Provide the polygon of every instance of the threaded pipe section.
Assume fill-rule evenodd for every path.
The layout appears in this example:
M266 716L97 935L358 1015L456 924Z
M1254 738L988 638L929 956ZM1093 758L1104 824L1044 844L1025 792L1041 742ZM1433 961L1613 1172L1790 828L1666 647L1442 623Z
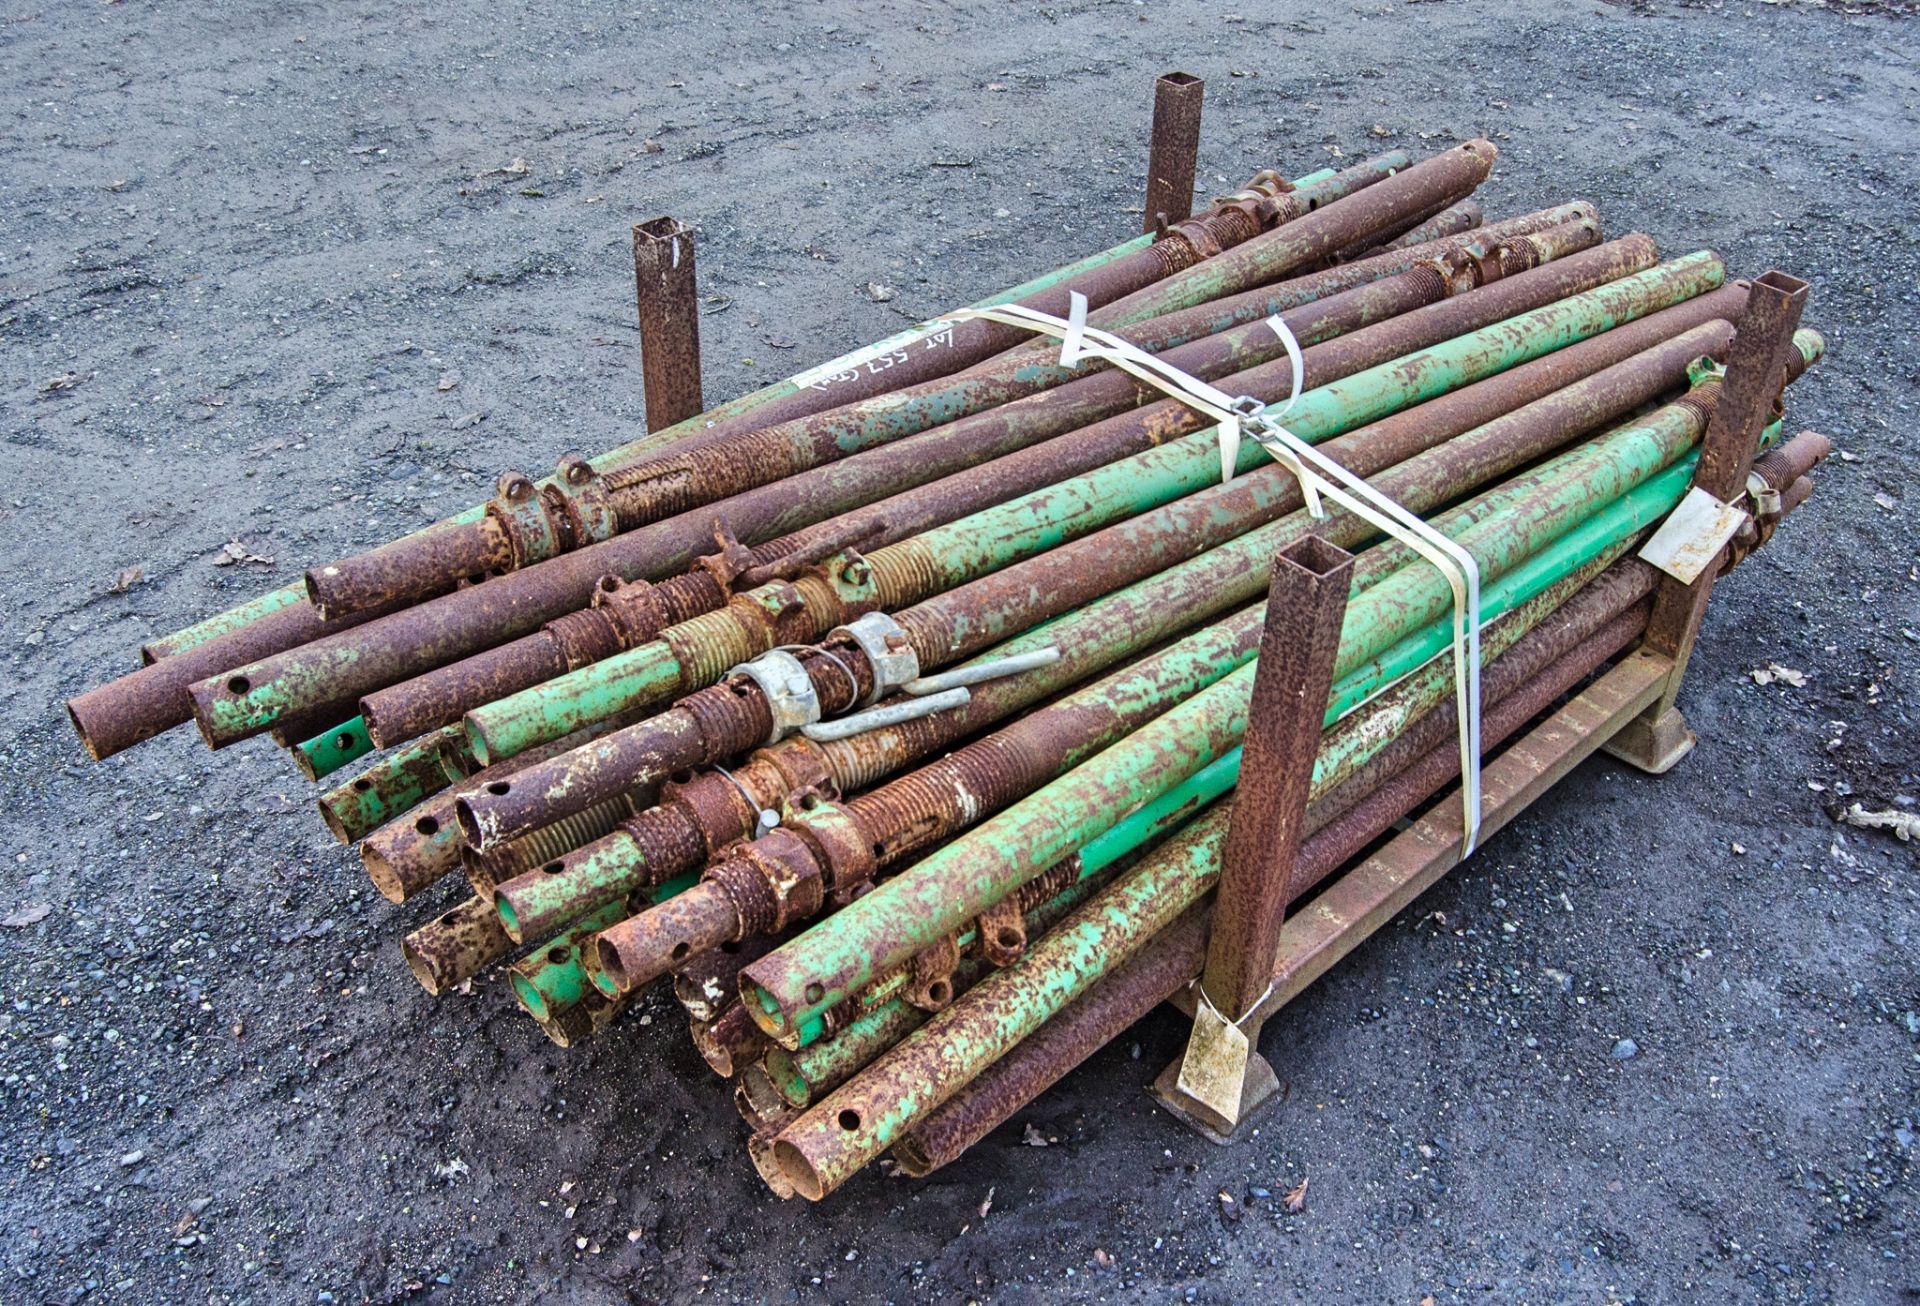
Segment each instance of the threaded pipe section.
M656 583L653 591L664 607L668 625L676 625L723 608L728 599L728 592L705 569L696 569Z
M1044 777L1039 766L1028 764L1039 750L1008 747L1002 737L990 736L975 745L908 774L878 790L854 798L847 803L848 814L861 828L883 863L920 848L1003 807L1032 790Z
M674 710L683 713L692 720L699 733L703 750L708 761L716 761L750 749L763 742L772 728L772 711L757 686L721 683L696 692L681 700Z
M478 855L498 883L558 859L565 854L610 834L633 809L630 800L623 795L605 801L508 842L494 850Z
M706 844L691 814L677 805L654 807L618 823L617 830L632 839L637 847L644 866L643 878L647 887L655 886L699 869L707 857Z
M729 609L699 615L669 628L660 637L672 651L680 669L679 683L683 690L714 685L732 667L770 648L764 627L756 639L738 615Z
M725 894L737 913L741 925L734 937L743 937L772 930L778 916L778 900L772 887L756 866L744 860L727 860L711 866L706 873L706 882L716 885Z
M608 657L621 650L622 644L614 624L602 609L586 608L565 614L546 623L541 629L552 638L568 671L572 671Z
M898 723L846 739L817 744L833 778L844 792L866 789L895 771L903 764L947 746L964 733L964 712L939 714Z
M1705 430L1719 399L1720 383L1715 379L1696 386L1673 401L1672 406L1685 410L1694 426L1696 440Z
M883 610L918 602L946 588L947 578L938 557L917 538L878 549L866 557L878 606Z
M956 614L947 603L931 601L894 614L909 643L924 666L935 665L949 659L962 644Z

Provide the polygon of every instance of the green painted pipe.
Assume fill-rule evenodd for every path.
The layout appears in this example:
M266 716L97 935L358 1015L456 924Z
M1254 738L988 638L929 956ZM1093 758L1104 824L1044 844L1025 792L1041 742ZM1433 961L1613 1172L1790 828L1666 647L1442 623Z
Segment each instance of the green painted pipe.
M353 842L408 811L425 798L440 792L478 766L473 760L463 730L451 725L398 748L353 779L323 794L318 802L323 818L343 842ZM429 759L433 765L415 771L414 759ZM350 836L341 834L341 829L356 829L360 832Z
M872 1072L846 1084L781 1133L775 1147L783 1172L805 1196L818 1199L899 1138L906 1130L1111 970L1121 965L1202 897L1218 877L1225 825L1205 821L1130 872L1032 948L1021 962L982 981L967 998L912 1032ZM1589 522L1614 546L1669 510L1691 482L1691 456L1628 493ZM1111 827L1114 855L1120 856L1158 835L1124 823ZM1191 784L1189 797L1198 803L1223 779L1216 770L1206 783Z
M424 798L444 788L448 782L443 761L443 749L449 745L464 748L464 736L450 728L425 737L391 753L356 778L323 794L317 802L326 825L342 843L354 843L412 808Z
M1005 705L992 721L1056 693L1072 691L1064 705L1141 701L1149 693L1157 707L1170 707L1252 659L1263 611L1261 605L1187 637L1147 662L1084 686L1090 676L1223 610L1252 601L1265 589L1274 553L1317 527L1324 538L1359 550L1374 533L1364 521L1345 514L1321 523L1301 509L996 646L976 659L988 661L1049 645L1064 653L1058 661L979 692L985 700ZM556 925L642 887L647 879L647 842L617 831L563 860L564 872L518 877L512 894L496 892L495 905L509 934L520 936L520 911ZM1382 491L1416 512L1456 497L1466 488L1424 473L1426 466L1474 448L1475 432L1467 432L1441 450L1428 451L1373 479ZM1433 519L1435 527L1452 535L1525 504L1535 486L1525 478L1494 487ZM884 750L873 741L858 750L827 750L835 782L847 789L873 784L883 773L871 764ZM1352 581L1356 594L1406 565L1398 546L1382 545L1364 552ZM1106 736L1092 736L1065 760L1069 767L1108 741ZM833 763L852 751L867 768L842 775ZM1177 654L1188 669L1184 678L1169 678L1165 663Z
M296 745L294 749L302 772L311 780L317 780L374 751L363 718L357 715L350 720Z
M582 946L590 943L592 936L627 916L625 903L610 904L570 926L566 931L531 951L509 969L509 978L517 1000L533 1019L546 1023L584 999L592 985L581 955ZM651 900L658 902L683 891L694 883L695 877L687 876L649 890ZM619 997L603 990L603 996Z
M521 1006L537 1021L549 1021L560 1011L578 1004L586 995L590 987L581 958L581 947L597 932L625 916L624 905L613 904L585 918L559 936L529 952L509 968L508 977L514 993Z
M802 1048L790 1051L775 1046L762 1060L769 1079L792 1106L805 1107L811 1097L838 1085L933 1014L893 995L904 985L904 975L890 987L862 995L869 1008L831 1038L820 1038L821 1026L816 1020ZM1103 873L1113 864L1110 858L1095 867L1082 862L1076 881L1041 905L1024 914L1027 938L1036 940L1113 878ZM954 975L954 992L965 991L993 968L977 954L964 956ZM976 933L970 927L957 941L963 950L971 945Z
M1045 865L1093 838L1126 811L1148 801L1239 742L1255 672L1249 664L1094 759L969 832L750 966L741 978L756 1016L782 1042L792 1026L866 985L875 971L893 965L954 926L955 917L976 913ZM1457 541L1472 553L1488 583L1671 463L1696 441L1705 419L1697 405L1670 405L1636 424L1619 429L1545 464L1529 478L1541 488L1532 509L1471 526ZM1446 583L1433 568L1406 567L1349 603L1335 671L1336 682L1438 618L1452 603Z
M944 1010L901 1041L883 1060L837 1089L778 1135L773 1149L781 1169L802 1194L816 1201L878 1154L965 1083L1098 979L1109 968L1132 956L1198 898L1205 886L1187 865L1160 856L1138 865L1031 947L1023 960L982 980L964 1001ZM892 1070L910 1063L904 1074Z
M1702 251L1304 393L1283 420L1297 436L1314 443L1718 286L1725 272L1717 256ZM1218 480L1217 436L1210 428L874 552L868 560L876 578L897 569L915 577L923 597L1050 548L1073 533L1180 498ZM666 640L658 640L468 712L463 723L476 758L497 761L611 715L702 687ZM1246 472L1268 460L1264 450L1252 440L1242 442L1238 469ZM766 586L752 598L773 605L779 593Z
M723 420L729 420L765 404L795 394L799 388L790 377L721 404L694 417L623 444L591 460L601 471L616 467ZM157 656L171 656L248 625L290 604L307 601L304 582L297 582L238 605L146 645ZM975 308L992 307L1044 291L1147 247L1154 239L1150 234L1136 237L968 305ZM473 524L484 516L484 506L476 506L403 537L411 539L445 527ZM1297 188L1333 177L1333 169L1323 169L1293 183Z

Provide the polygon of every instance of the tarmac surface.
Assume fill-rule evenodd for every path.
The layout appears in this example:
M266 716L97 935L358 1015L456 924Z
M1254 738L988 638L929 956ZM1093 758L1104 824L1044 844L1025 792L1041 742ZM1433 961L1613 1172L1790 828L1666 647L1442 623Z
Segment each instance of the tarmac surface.
M1920 1114L1920 941L1914 846L1833 820L1842 803L1915 811L1920 547L1913 524L1916 399L1920 399L1919 34L1899 6L1790 4L1033 4L235 3L212 6L10 0L0 9L0 468L0 854L0 1303L821 1301L1896 1302L1920 1298L1913 1145ZM724 399L1137 231L1151 78L1177 66L1208 80L1201 185L1224 190L1268 165L1296 174L1395 145L1417 156L1486 132L1503 154L1480 198L1491 216L1590 198L1611 234L1647 230L1671 253L1712 246L1747 276L1776 265L1806 278L1831 355L1793 390L1789 422L1836 438L1812 503L1719 590L1681 702L1702 743L1664 779L1592 761L1271 1023L1262 1044L1288 1091L1252 1142L1218 1150L1158 1111L1143 1089L1184 1039L1178 1019L1155 1014L931 1181L866 1174L821 1206L772 1199L744 1160L741 1124L662 999L573 1052L550 1047L495 978L436 1002L408 977L394 941L439 907L389 908L312 815L310 790L264 739L212 756L185 728L97 766L82 759L62 700L133 666L139 643L484 497L495 473L630 439L643 425L627 227L666 212L698 226L707 395ZM1751 677L1776 662L1805 683Z

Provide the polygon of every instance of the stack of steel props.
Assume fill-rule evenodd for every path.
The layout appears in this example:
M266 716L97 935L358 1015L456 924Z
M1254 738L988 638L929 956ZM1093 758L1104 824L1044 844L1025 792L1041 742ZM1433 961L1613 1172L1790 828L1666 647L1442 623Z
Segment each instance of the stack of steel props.
M321 801L329 825L397 902L461 869L473 895L404 940L413 973L438 993L528 943L507 974L518 1001L561 1044L604 1028L648 981L672 972L702 1056L736 1082L756 1161L775 1186L819 1195L890 1141L910 1167L943 1163L1010 1093L969 1084L1032 1083L1042 1035L952 1082L953 1108L920 1102L876 1146L868 1107L840 1107L824 1152L802 1113L947 1006L1029 973L1055 930L1127 891L1144 848L1234 783L1262 609L1276 549L1335 543L1365 549L1351 585L1371 642L1347 649L1326 740L1349 742L1309 815L1350 833L1443 756L1448 716L1430 574L1355 518L1309 519L1293 478L1249 444L1226 486L1207 419L1114 369L1061 365L1057 346L971 319L934 323L538 483L509 474L492 503L370 554L314 570L305 596L279 593L148 648L155 665L72 703L81 736L102 756L195 712L215 746L270 729L318 776L378 744L401 748ZM1206 214L996 297L1058 313L1075 290L1095 305L1087 320L1234 394L1286 403L1290 428L1489 556L1488 716L1537 698L1570 654L1540 632L1584 602L1616 636L1631 614L1591 597L1621 589L1627 547L1664 508L1719 400L1712 369L1748 299L1708 254L1658 266L1644 236L1601 245L1592 209L1572 204L1485 226L1466 196L1494 156L1478 141L1413 168L1394 156L1290 186L1265 175ZM936 843L971 849L1076 777L1100 794L1034 862L949 892ZM1813 444L1803 439L1761 461L1775 516L1804 497ZM1170 739L1187 750L1116 799L1084 776ZM1142 962L1125 992L1134 1002L1179 965ZM1637 410L1651 412L1568 453L1555 450ZM1086 1044L1091 1016L1043 1024ZM1192 912L1167 939L1207 940Z
M71 702L72 717L90 751L102 757L185 718L191 685L201 697L233 694L259 670L233 661L291 643L283 697L241 718L208 711L202 727L219 744L271 727L312 773L322 774L369 747L364 723L349 719L302 740L315 722L340 719L339 700L384 677L371 669L380 652L407 665L431 665L517 633L495 619L534 624L549 610L587 609L613 577L670 573L687 566L717 522L726 538L699 576L718 576L722 599L741 568L793 572L832 555L819 539L775 541L757 556L739 543L731 501L663 523L666 533L623 537L628 562L603 571L591 548L575 548L573 577L531 567L523 585L450 595L446 604L415 605L382 622L376 614L406 601L397 591L375 609L338 612L316 632L317 607L279 593L147 647L150 667ZM1407 161L1395 154L1291 187L1266 177L1143 249L1133 242L996 298L1058 307L1070 290L1113 302L1097 316L1114 323L1143 323L1141 339L1159 346L1195 342L1260 316L1456 254L1478 260L1483 272L1553 257L1552 240L1533 250L1499 241L1591 216L1581 205L1498 227L1474 242L1457 234L1475 215L1456 206L1409 230L1408 222L1471 190L1492 162L1492 147L1476 143L1395 175ZM952 379L886 393L874 376L912 380L988 354L998 327L971 321L934 334L899 367L867 366L854 381L777 386L762 394L769 415L789 419L779 430L817 460L900 439L952 412L972 412L1073 379L1075 374L1034 359L1012 368L992 357ZM777 484L753 504L752 540L888 493L1054 433L1094 412L1120 408L1110 388L1044 418L1023 417L1009 434L936 432L946 453L907 439L886 465L850 457L817 487ZM674 589L637 586L604 622L575 612L588 646L614 632L632 640L639 623L663 624L713 602L698 576ZM1395 233L1394 250L1278 296L1258 293L1259 282L1323 259L1352 240ZM716 465L740 463L717 441L747 423L737 443L760 450L767 438L754 404L734 404L691 426ZM1400 309L1431 291L1403 280L1393 293L1344 298L1337 312L1313 325L1323 335ZM440 764L417 750L396 757L353 787L362 796L395 786L389 809L409 805L405 792ZM501 518L518 501L512 495L394 545L399 555ZM1244 365L1277 349L1271 338L1249 345L1244 331L1214 351L1220 362ZM646 464L651 438L597 460L608 467ZM957 516L971 505L952 495L931 512ZM799 409L819 410L819 420L797 432L790 429ZM329 658L352 665L344 678L327 676ZM885 403L837 403L880 391ZM562 544L582 545L581 531L560 531ZM541 503L558 503L551 483L540 488ZM1437 239L1409 249L1407 240L1424 234ZM572 658L589 655L570 637ZM1269 236L1247 236L1262 223Z
M493 890L503 919L513 933L532 940L571 920L579 923L551 947L537 950L516 972L523 999L545 983L578 995L583 992L578 944L626 913L619 900L629 894L663 895L670 892L716 848L753 831L760 816L794 780L808 777L845 786L862 782L862 741L843 746L852 756L837 765L809 764L803 749L771 750L737 772L720 772L689 781L662 806L648 811L580 854L540 864L575 839L555 840L519 863L539 867ZM1168 541L1180 540L1189 548L1205 540L1196 524L1210 517L1238 522L1241 530L1261 519L1259 496L1265 492L1269 511L1281 511L1292 502L1277 472L1268 484L1252 479L1142 517L992 578L989 593L1020 600L980 611L980 594L954 590L946 602L902 613L905 629L944 632L935 643L961 656L1006 633L1007 624L1041 620L1084 595L1088 575L1113 577L1115 559L1167 557ZM1454 421L1471 427L1476 417L1545 393L1573 414L1588 414L1603 397L1615 407L1643 401L1683 376L1686 362L1714 339L1714 332L1668 343L1657 358L1606 371L1589 385L1555 393L1560 384L1738 307L1743 293L1738 287L1706 296L1483 384L1489 393L1476 386L1409 416L1425 419L1385 424L1378 434L1382 449L1401 448L1401 457L1420 448L1421 429L1452 435L1463 426L1444 427L1451 409ZM1443 387L1475 369L1490 370L1589 331L1715 284L1719 267L1710 257L1697 257L1665 271L1510 322L1447 350L1429 351L1383 370L1348 391L1364 395L1388 373ZM409 957L428 986L439 989L507 950L511 944L485 910L485 885L482 894L408 940ZM566 791L583 781L574 798L590 804L600 786L648 788L647 761L657 773L701 757L662 759L652 754L660 740L680 733L669 716L639 727L640 770L583 771L579 757L562 761ZM738 922L724 910L719 937L698 933L692 939L655 935L654 974L663 955L669 963L728 936ZM835 677L872 675L859 646L842 646L822 667L822 693L832 693ZM998 713L973 713L939 722L907 756L956 739ZM692 894L650 921L677 920L704 906L707 931L712 931L717 898L709 892ZM1065 674L1053 679L1027 679L1029 694L1000 700L1007 712L1076 678ZM724 756L750 747L766 723L755 720L731 747L717 745ZM953 614L966 615L973 642L954 642ZM511 797L515 786L496 782L487 794L468 794L485 800ZM1212 455L1205 437L1182 451L1189 458ZM614 959L611 974L630 981L613 947L598 950ZM754 844L755 851L778 849L784 830ZM1350 400L1334 387L1319 400L1337 407ZM1080 675L1102 663L1063 658ZM1212 579L1214 558L1186 573ZM719 702L724 704L752 687L736 683ZM537 1015L563 1004L556 1002L527 1002ZM1535 410L1520 425L1538 428L1545 410ZM1170 611L1164 593L1148 605L1150 611ZM1223 511L1228 494L1240 496L1241 507ZM777 885L784 871L777 867L762 878ZM1488 348L1507 340L1506 353L1488 355ZM1054 573L1050 586L1038 578L1042 570ZM871 779L872 752L864 766ZM659 938L672 938L661 952Z
M342 602L331 610L310 601L306 583L280 589L142 647L146 670L76 699L71 706L75 726L93 756L103 758L193 717L188 686L364 623L404 606L411 591L403 576L381 603ZM1319 203L1351 193L1406 163L1404 156L1386 155L1342 174L1318 173L1292 188L1266 174L1160 242L1130 241L981 301L1060 307L1071 290L1105 304L1191 267L1203 251L1245 240L1249 221L1279 224ZM727 434L750 434L767 420L786 421L836 408L846 401L888 391L912 379L930 379L968 366L991 354L994 338L975 331L949 349L919 351L908 366L863 372L849 381L803 384L805 373L640 438L589 461L594 475L617 473L693 436L710 444ZM508 473L499 498L424 529L388 547L401 556L427 555L426 588L470 581L472 575L433 570L434 541L462 537L484 522L506 516L530 493L524 477ZM556 476L530 487L544 501L584 475L579 459L567 458Z
M1094 525L1205 486L1207 476L1164 475L1192 462L1185 448L1170 456L1163 449L1114 463L863 559L875 588L892 599L945 588L1056 540L1067 527ZM1425 312L1430 319L1410 338L1405 325L1421 313L1349 337L1344 356L1327 360L1331 376L1353 371L1353 358L1394 357L1409 339L1451 338L1453 331L1650 264L1652 248L1641 236L1555 266L1553 277L1519 276ZM1158 565L1154 560L1248 528L1285 507L1283 487L1241 509L1226 512L1205 501L1160 512L1130 528L1152 547L1113 549L1105 538L1058 550L1044 569L1071 582L1050 600L1056 605L1077 593L1090 594ZM585 701L597 710L643 710L658 697L716 681L735 657L748 657L771 640L740 648L737 626L713 633L714 622L702 618L640 650L655 669L611 703L597 693ZM611 792L579 786L580 803L566 810L545 810L526 822L526 840L475 838L482 860L502 855L506 867L524 870L574 846L591 825L603 830L629 812L630 797L615 771L600 776ZM1529 348L1548 348L1558 332L1587 331L1647 312L1718 282L1718 263L1703 259L1625 284L1618 292L1546 313ZM388 896L403 899L451 868L457 856L448 803L430 804L424 827L390 826L368 841L370 869ZM469 918L484 921L484 907L476 901L425 933L428 939L459 937L463 964L441 973L457 977L473 960ZM504 762L474 778L488 798L507 797L515 785ZM1370 403L1392 407L1414 392L1404 380L1373 386ZM1498 356L1500 331L1487 329L1468 354ZM570 725L589 719L576 691L562 702ZM1024 586L1032 569L1006 570L995 584ZM470 861L468 870L485 897L492 889L476 872L491 870ZM941 658L961 656L968 646L962 642L942 651ZM1105 563L1089 568L1082 560L1105 554ZM561 763L577 771L581 758L570 755ZM1333 394L1328 411L1337 414L1343 401ZM508 941L495 935L492 950L504 951ZM1029 604L1028 621L1047 615ZM541 816L560 823L536 830ZM813 601L816 609L832 602L831 594ZM708 647L700 648L691 633L701 632ZM555 682L554 693L572 691L564 682ZM730 634L737 643L711 647Z
M949 1002L916 1004L938 1012L895 1024L912 1032L875 1059L843 1058L816 1084L794 1067L825 1015L903 966L912 981L969 921L983 934L1003 902L1097 850L1100 864L1137 851L1175 814L1193 810L1234 785L1249 718L1286 719L1284 671L1260 700L1260 667L1232 673L746 966L738 974L747 1015L785 1051L762 1061L741 1101L760 1128L754 1153L774 1187L818 1199L891 1144L916 1174L945 1163L1108 1038L1207 970L1202 997L1213 992L1215 961L1255 933L1244 897L1211 909L1202 901L1232 859L1237 817L1212 811L1078 908L1016 961ZM1649 528L1742 448L1750 461L1780 386L1820 353L1818 337L1801 332L1787 353L1763 330L1749 335L1727 381L1702 367L1687 393L1536 467L1480 500L1434 520L1480 564L1487 667L1483 747L1493 747L1641 636L1657 641L1666 579L1631 553ZM1304 750L1270 749L1253 786L1247 830L1271 834L1268 806L1295 788L1291 851L1258 865L1279 908L1308 892L1459 773L1448 703L1451 667L1431 656L1449 643L1446 582L1397 545L1349 559L1324 526L1277 561L1270 605L1292 598L1291 625L1262 648L1278 664L1318 664L1318 691ZM1275 910L1254 988L1225 1006L1260 1020L1423 887L1412 873L1383 890L1392 861L1357 865L1294 919L1304 923L1290 941ZM1733 477L1756 511L1722 557L1733 562L1811 491L1805 475L1827 450L1825 438L1806 433ZM1594 712L1578 699L1563 715L1489 769L1490 825L1496 826L1578 758L1567 746L1546 763L1541 754ZM1620 674L1645 680L1640 698L1620 703L1619 722L1659 693L1639 663L1668 659L1646 646ZM1462 806L1453 799L1449 845L1420 864L1428 883L1460 854ZM1222 1119L1163 1079L1163 1092L1201 1126L1232 1128L1237 1110ZM1782 323L1765 304L1745 324ZM1588 724L1589 747L1606 736Z

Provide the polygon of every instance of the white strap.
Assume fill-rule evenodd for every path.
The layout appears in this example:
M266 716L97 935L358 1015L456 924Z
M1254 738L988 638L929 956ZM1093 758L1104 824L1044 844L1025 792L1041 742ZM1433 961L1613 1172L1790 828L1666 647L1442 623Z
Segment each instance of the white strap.
M1476 561L1465 549L1290 432L1276 420L1296 403L1304 382L1304 360L1297 340L1277 314L1266 321L1280 338L1292 362L1292 390L1285 404L1271 409L1250 396L1233 397L1110 333L1087 325L1085 296L1073 291L1067 320L1017 304L956 311L951 318L980 318L1025 328L1063 340L1062 366L1072 367L1089 358L1107 361L1216 421L1224 481L1237 470L1241 431L1248 431L1270 457L1296 476L1309 514L1323 517L1322 497L1330 499L1418 553L1446 577L1454 600L1452 655L1454 661L1465 818L1462 858L1474 851L1480 827L1480 770L1481 736L1479 577Z

